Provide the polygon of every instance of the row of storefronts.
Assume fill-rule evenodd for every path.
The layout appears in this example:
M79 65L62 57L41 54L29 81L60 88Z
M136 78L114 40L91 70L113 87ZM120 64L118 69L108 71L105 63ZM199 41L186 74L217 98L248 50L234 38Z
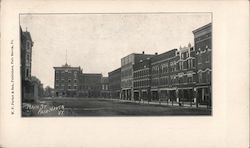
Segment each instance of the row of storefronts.
M151 101L158 100L156 101L177 102L179 103L184 102L188 102L191 104L202 104L211 105L211 96L212 92L211 83L212 69L211 71L212 61L211 57L212 47L212 32L211 34L212 26L210 23L193 31L194 37L194 47L190 43L186 46L173 49L164 53L151 55L149 54L132 54L125 57L121 60L121 93L120 98L127 100L144 100Z

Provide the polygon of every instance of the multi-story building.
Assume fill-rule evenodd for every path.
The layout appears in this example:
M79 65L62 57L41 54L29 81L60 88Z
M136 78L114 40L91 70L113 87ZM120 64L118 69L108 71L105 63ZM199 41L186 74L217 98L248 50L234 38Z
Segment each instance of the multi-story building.
M196 85L197 97L197 102L200 104L204 104L211 105L211 86L212 64L211 54L212 50L212 24L210 23L197 29L193 31L194 37L194 45L196 52L196 60L197 58L196 67L196 71L198 76Z
M151 84L151 95L153 100L169 101L176 102L188 102L193 103L194 99L194 95L196 75L195 51L189 42L188 47L180 47L180 50L174 49L166 52L153 57L151 60L152 73Z
M119 99L120 98L121 84L121 68L119 68L115 70L108 73L109 83L109 87L111 98Z
M178 92L176 84L177 80L177 72L178 74L177 67L177 62L179 58L179 53L176 48L166 52L155 56L151 58L151 96L152 100L165 100L178 101Z
M100 97L102 86L101 84L102 74L96 73L82 73L80 77L80 83L79 96L88 97L92 98L95 97Z
M176 85L178 92L178 102L190 102L191 104L197 100L193 99L195 98L194 93L195 89L196 77L196 58L195 60L196 53L193 47L192 48L190 42L187 47L180 47L179 52L178 61L176 61L176 70L178 73L176 76Z
M55 73L54 90L55 88L55 96L71 97L79 95L78 94L79 87L80 81L81 80L79 80L82 73L82 71L80 67L72 67L66 63L66 64L60 67L54 67Z
M109 98L110 97L109 84L109 78L107 77L102 77L101 80L101 97L105 98Z
M133 83L133 68L134 64L138 63L139 61L148 57L152 55L146 54L144 54L144 52L141 54L139 54L133 53L121 59L121 98L123 99L130 100L134 100Z
M22 86L22 97L23 101L28 101L33 100L32 95L33 97L33 91L32 86L33 88L31 81L31 75L32 57L32 51L33 43L30 32L26 31L23 31L21 27L20 28L20 34L21 52L21 76L22 82L21 80Z
M152 55L146 58L147 59L140 60L140 62L135 64L134 67L133 75L134 75L133 83L134 91L134 100L148 100L148 101L152 98L150 97L151 95L150 91L151 83L151 60L150 58L154 56Z

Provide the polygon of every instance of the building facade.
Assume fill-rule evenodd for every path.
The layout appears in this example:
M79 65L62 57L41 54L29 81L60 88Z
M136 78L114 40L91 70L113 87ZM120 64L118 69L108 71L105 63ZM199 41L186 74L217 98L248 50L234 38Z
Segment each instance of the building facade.
M176 84L177 80L177 76L176 78L178 72L176 68L177 68L177 62L179 58L179 52L176 50L178 49L174 49L155 56L151 59L151 96L152 100L160 100L165 101L163 100L172 101L178 101L178 90Z
M32 48L34 43L33 43L30 32L26 31L23 31L21 27L20 28L20 35L21 53L21 77L22 93L22 97L23 101L34 101L34 99L32 96L34 95L32 82L31 79L31 75L32 57Z
M80 76L80 83L79 96L83 97L87 97L91 98L100 97L101 95L102 86L101 84L102 74L94 73L82 73Z
M140 54L133 53L121 59L121 98L127 100L134 100L134 88L133 81L134 77L133 72L134 74L134 70L133 66L142 60L147 58L148 57L153 55L145 54L144 53Z
M119 68L115 70L108 73L109 83L110 97L116 99L120 99L121 95L120 97L121 93L120 95L121 87L121 68Z
M101 97L104 98L110 98L109 83L109 78L107 77L102 77L101 80Z
M72 67L66 63L66 64L60 67L54 67L55 73L54 89L56 98L57 97L73 97L78 95L79 86L80 82L80 77L82 73L82 71L80 67Z
M140 61L140 62L135 64L134 67L133 76L134 74L133 88L134 86L134 100L148 100L148 102L151 98L150 87L151 89L151 60L149 56L148 58L141 60Z
M177 102L189 102L191 105L196 102L195 93L194 94L195 89L196 77L196 62L195 55L196 53L193 47L192 48L190 43L189 42L188 46L180 47L179 52L178 60L176 64L176 69L178 72L178 74L176 76L176 85L178 93L178 98Z
M210 23L197 29L193 31L194 37L194 41L196 53L196 60L197 58L196 67L197 79L196 88L197 100L199 104L205 104L211 106L212 101L211 98L211 91L212 93L211 86L212 66L212 57L211 59L212 51L212 24Z

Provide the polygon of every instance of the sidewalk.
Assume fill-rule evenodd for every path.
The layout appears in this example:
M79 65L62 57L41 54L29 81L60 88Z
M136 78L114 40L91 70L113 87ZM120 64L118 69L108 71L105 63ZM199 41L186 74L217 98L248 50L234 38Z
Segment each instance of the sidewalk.
M161 102L157 101L153 101L149 102L145 100L146 101L137 101L129 100L113 99L106 99L106 98L103 100L109 100L121 102L127 102L141 104L148 104L157 105L168 106L182 107L193 108L197 108L195 103L192 103L192 107L190 103L191 102L183 102L185 103L180 106L179 105L179 103L177 102L173 102L173 105L172 102L168 102L168 104L166 101L162 102L161 100ZM199 103L198 108L202 108L209 109L212 107L207 107L207 105L200 105ZM182 101L181 103L183 103Z

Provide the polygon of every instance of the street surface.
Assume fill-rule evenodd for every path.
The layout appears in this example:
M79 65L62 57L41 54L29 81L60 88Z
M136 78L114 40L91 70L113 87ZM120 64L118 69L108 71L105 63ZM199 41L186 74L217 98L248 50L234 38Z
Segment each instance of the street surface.
M184 106L181 107L179 106L164 105L155 103L156 104L147 104L146 102L142 103L138 103L120 100L114 100L99 98L57 98L44 98L39 100L35 105L27 107L32 112L27 114L22 114L25 116L152 116L175 115L211 115L211 110L206 108L199 108Z

